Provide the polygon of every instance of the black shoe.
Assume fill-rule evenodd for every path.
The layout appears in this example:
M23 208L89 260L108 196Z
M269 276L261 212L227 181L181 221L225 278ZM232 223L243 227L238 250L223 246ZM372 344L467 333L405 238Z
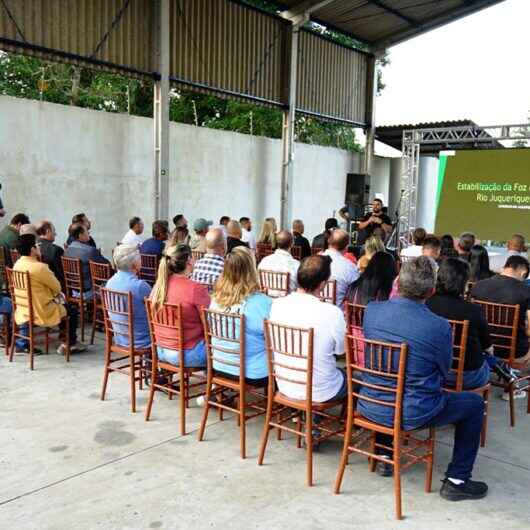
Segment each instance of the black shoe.
M445 478L439 495L446 500L451 501L470 500L474 500L483 498L487 495L488 487L486 483L477 481L467 480L463 484L457 485Z
M494 366L493 370L497 376L505 382L505 383L510 384L514 382L515 378L509 366L505 365L503 362Z
M393 465L389 463L378 461L376 465L376 472L379 476L384 477L392 477L393 475Z

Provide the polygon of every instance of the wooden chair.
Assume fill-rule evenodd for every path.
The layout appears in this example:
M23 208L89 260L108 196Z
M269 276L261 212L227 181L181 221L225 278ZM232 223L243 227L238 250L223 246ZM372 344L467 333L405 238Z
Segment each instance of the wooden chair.
M144 254L140 254L141 260L141 268L139 278L144 280L153 286L156 281L157 277L160 258L156 255Z
M329 303L336 305L337 287L336 280L332 279L327 281L324 287L320 293L319 297L321 301Z
M9 362L13 362L16 338L27 340L29 343L30 371L34 369L35 346L38 338L44 337L45 352L49 354L49 331L54 328L41 326L35 323L30 275L28 271L18 271L8 268L6 269L13 307L13 312ZM21 334L20 327L16 322L14 315L18 308L28 315L28 335ZM64 327L60 332L65 338L65 343L66 347L65 356L66 362L70 362L69 325L69 320L66 315L60 322L65 322Z
M67 303L78 305L79 311L81 334L81 341L85 341L85 313L89 311L88 304L91 302L85 298L85 294L83 290L84 280L81 260L78 258L69 258L62 256L61 258L65 280L65 294Z
M192 250L192 260L195 262L201 259L205 256L206 253L201 251L196 250Z
M365 305L350 303L352 302L345 302L345 312L347 329L347 333L352 334L352 329L355 328L363 330L363 326L364 312L366 308Z
M251 419L264 414L266 409L265 404L266 395L264 389L245 383L245 319L244 315L225 313L203 309L202 318L207 348L207 380L205 406L198 436L198 440L202 442L210 408L217 408L222 416L222 411L227 410L237 415L238 423L240 430L240 453L242 458L246 458L246 422ZM218 365L223 365L227 367L237 367L239 374L239 379L232 379L214 370L213 365L214 361ZM222 341L228 346L212 345L212 340ZM229 354L231 360L219 357L219 353ZM247 402L247 393L257 399ZM235 398L235 406L231 405ZM246 409L252 409L249 414Z
M342 455L335 483L335 494L339 493L349 455L354 452L368 457L371 472L375 471L376 461L392 464L394 471L395 510L397 519L402 519L401 484L401 472L416 463L421 462L426 463L425 492L431 492L435 433L432 427L428 428L428 437L423 439L416 436L417 431L402 431L403 400L405 381L405 372L407 357L407 344L390 344L382 342L362 339L346 333L346 360L348 391L348 402L347 421ZM364 417L356 410L358 401L373 403L390 408L394 415L394 426L388 427L375 423ZM388 395L388 400L377 399L363 395L363 391L372 388ZM392 448L376 442L376 432L393 438ZM375 451L379 448L385 448L392 454L391 458L386 459ZM367 382L365 376L378 377L378 382ZM360 351L363 350L364 361L360 362Z
M90 343L94 345L95 334L97 325L104 327L104 320L100 289L105 286L107 281L112 277L113 271L110 264L91 261L89 261L89 265L91 277L93 296L92 330Z
M501 358L512 368L516 370L522 368L516 357L518 326L520 315L520 305L498 304L475 299L472 302L480 306L487 321L494 349L494 353L497 357ZM527 413L530 414L530 373L516 378L512 383L508 383L492 379L490 382L494 386L502 388L509 396L510 426L515 427L515 408L514 395L516 390L527 391Z
M294 258L300 261L302 258L302 247L298 245L293 245L291 248L291 254L293 257Z
M0 288L1 292L5 293L9 293L6 271L6 267L7 265L6 261L5 248L0 245Z
M11 261L12 267L20 257L18 250L14 249L10 249L10 255Z
M311 247L311 254L312 256L317 255L325 251L325 248L321 247Z
M259 264L262 259L267 256L272 254L273 252L272 245L265 243L257 243L256 248L256 263Z
M290 291L290 273L265 270L258 270L260 286L264 293L273 298L280 298L288 295Z
M331 401L322 403L313 401L313 350L314 330L291 327L266 320L264 324L269 371L269 378L266 419L261 442L258 464L262 466L271 427L278 429L278 440L283 430L296 435L297 446L301 448L301 439L305 438L307 458L307 486L313 486L313 430L318 430L321 434L319 442L339 434L344 430L339 416L330 414L329 410L342 404L341 402ZM293 399L275 390L275 382L281 386L283 381L300 386L306 399ZM321 423L314 423L313 415L319 416ZM288 426L295 417L297 428Z
M134 319L131 293L114 291L101 287L100 290L104 317L106 341L105 350L104 376L101 394L101 401L105 400L106 391L109 375L114 372L126 375L129 379L130 384L131 406L132 412L136 412L136 382L139 382L139 388L142 389L142 380L144 376L144 360L150 356L151 347L135 348L134 343ZM118 341L126 342L127 346L118 344Z
M453 346L453 362L449 372L456 373L456 381L454 386L445 385L444 390L447 392L461 392L463 391L476 393L482 395L484 402L484 414L483 427L481 435L481 447L485 446L488 422L488 412L489 394L491 386L487 384L483 386L471 389L465 389L463 384L465 360L466 354L469 329L469 320L461 321L448 320L452 328Z
M186 410L189 406L190 400L204 394L204 390L192 394L195 389L204 386L204 377L197 376L196 372L203 371L202 367L194 367L186 368L184 361L182 317L181 316L181 306L165 303L158 311L154 311L150 300L145 299L151 337L151 378L149 395L145 419L149 421L151 413L155 390L165 391L171 399L173 395L178 395L180 399L180 435L186 435ZM157 348L160 344L157 330L163 329L165 334L169 332L172 336L177 338L179 358L179 367L167 362L159 361L158 357ZM195 383L190 382L190 376L194 376L200 381ZM178 376L178 381L173 381L173 375Z

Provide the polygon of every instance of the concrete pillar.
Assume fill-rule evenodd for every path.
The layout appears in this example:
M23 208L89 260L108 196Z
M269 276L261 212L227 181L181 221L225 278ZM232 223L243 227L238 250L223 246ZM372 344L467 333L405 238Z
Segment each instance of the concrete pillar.
M366 131L366 136L365 151L363 159L363 174L370 176L373 168L375 137L375 103L377 91L377 79L376 56L372 55L368 57L367 68L365 102L365 122L367 126Z
M154 83L154 107L153 112L154 124L154 219L169 219L169 83L170 61L170 21L169 0L156 0L155 35L156 65L161 78Z

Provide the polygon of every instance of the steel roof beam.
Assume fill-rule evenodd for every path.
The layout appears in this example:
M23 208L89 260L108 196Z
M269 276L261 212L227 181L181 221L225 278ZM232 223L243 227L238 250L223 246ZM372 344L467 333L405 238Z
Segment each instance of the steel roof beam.
M378 7L386 12L391 14L401 19L406 22L410 25L414 27L420 26L420 23L416 20L404 14L400 11L392 7L387 5L380 0L368 0L369 3L373 5Z

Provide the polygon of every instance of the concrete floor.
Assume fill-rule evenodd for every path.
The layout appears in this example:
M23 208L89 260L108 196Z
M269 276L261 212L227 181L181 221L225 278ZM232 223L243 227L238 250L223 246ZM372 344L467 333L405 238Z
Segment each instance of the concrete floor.
M516 429L509 429L506 403L493 396L488 444L479 454L474 477L489 482L490 494L484 501L449 503L438 497L439 482L450 455L452 431L439 432L432 494L422 492L423 468L418 465L406 472L403 482L404 521L395 522L392 481L369 473L364 459L353 456L345 475L342 495L333 495L332 488L339 461L341 442L328 441L315 457L315 488L305 487L305 454L292 441L271 439L263 468L255 464L263 419L252 420L248 432L246 461L239 459L238 430L233 419L220 423L214 415L202 443L197 442L196 435L201 409L194 404L188 414L188 436L177 435L178 403L157 395L150 423L144 421L147 392L139 392L139 413L130 413L126 378L118 374L111 376L107 402L99 401L102 372L102 345L100 341L89 353L73 356L69 366L56 353L36 358L36 371L30 373L25 356L19 354L11 365L4 357L0 358L0 529L103 529L248 528L291 529L344 528L461 529L530 528L530 417L524 413L524 401L517 401L518 423Z

